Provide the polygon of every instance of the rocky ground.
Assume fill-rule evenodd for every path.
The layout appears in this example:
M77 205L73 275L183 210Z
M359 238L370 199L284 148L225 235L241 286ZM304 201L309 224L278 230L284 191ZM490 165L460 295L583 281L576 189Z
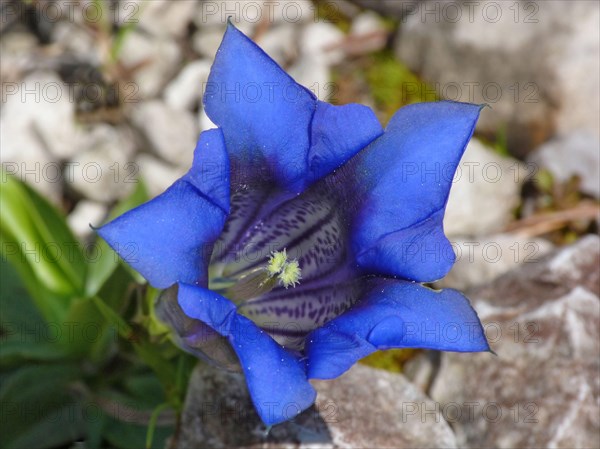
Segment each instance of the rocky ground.
M463 159L450 196L445 226L457 254L457 265L438 286L469 290L498 356L414 353L401 376L360 365L338 380L316 385L320 395L317 409L265 436L254 417L245 417L245 434L232 430L240 423L213 416L204 423L195 398L216 393L207 391L206 373L196 372L185 421L192 424L180 440L180 447L204 446L302 444L347 447L465 447L600 447L598 337L599 332L598 237L598 201L600 197L599 6L594 2L454 2L381 0L331 1L164 1L2 2L0 154L4 172L22 177L68 215L70 224L82 239L89 238L89 223L100 224L112 206L143 180L151 196L157 195L188 169L198 133L213 126L200 104L203 89L228 16L295 77L324 100L340 103L354 101L372 105L383 122L403 103L444 98L489 104ZM209 382L224 381L216 373Z

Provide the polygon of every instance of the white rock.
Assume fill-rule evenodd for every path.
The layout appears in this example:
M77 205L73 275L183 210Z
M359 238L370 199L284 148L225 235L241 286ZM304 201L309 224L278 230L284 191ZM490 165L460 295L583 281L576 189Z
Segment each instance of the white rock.
M32 65L34 57L35 50L38 44L37 38L33 34L26 32L12 31L3 34L0 43L0 59L2 62L0 65L0 76L3 83L16 82L20 81L23 73Z
M131 118L133 123L146 138L152 151L159 156L175 165L186 167L190 167L192 162L194 150L198 135L197 125L192 114L188 111L172 109L160 101L156 100L138 104L131 110Z
M217 127L208 116L205 111L203 107L199 112L198 117L198 121L200 129L200 131L204 131L215 128Z
M575 132L564 136L560 136L543 145L529 156L528 160L542 168L548 169L558 181L563 182L577 174L581 179L581 191L600 199L600 140L590 133L582 132Z
M485 1L472 4L471 9L462 3L430 1L417 4L416 10L405 18L398 37L397 52L400 59L434 86L445 97L462 101L491 104L494 108L484 112L478 124L478 130L495 134L501 125L506 124L509 147L514 154L523 156L557 133L585 130L600 137L600 108L597 102L588 99L600 97L600 58L600 37L597 32L600 27L600 3L583 1L533 3L524 0L505 5L500 2ZM454 19L457 13L462 15L459 20Z
M134 81L139 89L139 96L145 98L156 96L177 70L181 57L181 51L175 41L165 36L157 37L148 36L138 31L132 31L125 39L119 57L126 67L140 66L134 72Z
M62 192L62 182L61 167L59 161L50 155L39 138L33 131L31 127L15 127L9 125L5 115L0 118L0 159L4 173L15 176L32 187L39 193L57 205L60 204Z
M31 73L20 83L13 83L5 88L4 94L6 99L2 113L3 127L17 129L24 133L35 133L50 154L58 158L70 158L79 148L78 142L81 137L81 132L75 125L75 112L74 101L71 97L71 91L54 72L44 72ZM9 149L3 148L3 152ZM10 91L6 90L10 86Z
M101 65L103 57L101 50L102 46L98 45L97 39L89 32L89 28L79 25L69 21L58 21L52 29L51 38L53 42L61 47L63 52L68 53L72 53L77 56L77 60L87 62L95 66Z
M193 35L192 45L194 50L203 57L213 60L223 38L225 30L224 26L212 27L206 29L200 29Z
M32 33L21 31L12 31L3 35L3 39L0 45L0 51L3 56L12 55L29 52L34 50L38 44L36 37Z
M551 52L553 59L550 67L556 71L556 88L560 97L560 105L556 119L557 132L564 134L572 131L583 130L590 132L600 139L600 106L597 101L589 101L600 97L600 59L598 55L600 51L600 37L597 30L600 29L600 2L579 2L571 7L573 12L561 20L565 22L570 19L571 30L569 34L562 39L563 46L559 51ZM562 12L558 10L555 14L558 18Z
M284 65L290 60L292 60L298 56L297 39L298 28L290 24L281 24L271 28L263 35L258 39L257 44L272 58L280 65Z
M74 209L67 218L68 223L75 235L83 239L90 235L92 231L89 225L91 224L97 226L101 223L105 216L108 208L104 205L96 202L86 200L82 200L77 203Z
M444 228L447 236L485 235L501 231L512 218L512 211L518 204L520 200L520 188L526 178L526 172L521 163L514 159L501 157L487 148L476 139L472 139L468 146L455 175L448 202L444 222Z
M179 74L166 88L164 94L165 103L171 108L179 110L190 110L202 100L203 91L209 75L212 62L209 60L197 60L186 65Z
M298 83L312 91L320 99L326 101L335 87L330 80L330 71L329 66L322 58L305 55L299 58L293 66L289 68L288 72Z
M372 12L368 11L358 15L352 22L350 30L350 34L358 36L376 32L386 31L381 19L378 15Z
M154 197L162 193L178 179L186 173L186 169L180 168L175 168L171 166L151 155L145 154L140 154L136 160L136 164L139 169L139 175L145 182L149 195Z
M62 193L63 180L60 170L60 161L71 157L80 149L84 133L75 125L74 108L68 88L54 72L34 72L18 83L8 83L4 85L4 102L0 119L0 159L6 171L15 175L27 182L43 195L58 204Z
M87 134L87 138L82 149L65 167L63 171L63 178L76 191L88 199L101 202L108 202L124 197L129 194L135 184L138 173L137 167L129 161L135 149L132 136L125 130L102 124L92 126Z
M268 2L264 2L263 7L263 13L270 23L279 24L285 23L292 24L298 24L316 21L317 15L314 3L310 0L285 0L281 1L273 1L269 4ZM246 0L249 4L253 0Z
M132 0L134 1L120 2L117 17L122 25L127 25L127 23L137 23L145 31L151 34L158 36L170 35L176 37L181 37L187 32L187 26L192 20L196 7L196 2L188 0L179 1L161 0Z
M226 0L228 1L213 2L205 1L199 2L194 20L199 28L216 25L225 25L229 17L238 28L246 30L261 23L272 25L284 23L298 24L314 20L316 12L314 4L309 0L278 0L274 1L268 0L264 1L244 0Z
M315 22L307 25L303 30L300 43L300 47L302 55L309 55L315 59L321 59L328 65L334 65L341 62L344 57L344 52L341 46L345 36L343 32L333 24L322 22Z
M345 35L336 27L328 23L319 22L309 24L303 29L300 39L300 56L288 72L298 83L306 87L321 99L326 100L331 95L330 88L330 66L340 62L344 57L344 51L336 46L341 44Z
M456 257L456 262L449 274L443 279L435 284L441 288L453 288L461 290L488 283L500 276L524 264L533 264L538 262L553 249L553 245L547 240L536 238L524 238L517 235L505 234L499 234L488 237L472 238L457 238L451 239Z
M353 19L349 33L348 44L346 48L347 55L359 55L368 54L382 49L386 46L390 32L387 30L380 16L372 12L368 11L358 15Z

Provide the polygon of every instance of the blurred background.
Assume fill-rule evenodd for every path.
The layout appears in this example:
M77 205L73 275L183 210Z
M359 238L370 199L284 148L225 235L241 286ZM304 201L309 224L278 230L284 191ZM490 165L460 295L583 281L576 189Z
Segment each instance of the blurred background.
M600 447L599 245L600 149L600 4L595 1L490 1L312 0L148 0L2 0L0 30L1 106L0 110L1 224L0 409L1 447L219 447L284 442L360 447ZM458 259L450 274L434 286L466 290L483 321L492 346L499 355L445 355L424 351L386 351L373 355L341 379L320 385L316 416L261 434L254 415L237 416L214 406L206 419L199 403L220 404L226 394L217 389L220 374L214 373L213 386L193 368L197 362L174 347L152 309L157 294L97 239L89 225L97 225L157 195L188 170L199 132L213 127L201 104L203 90L228 18L320 99L337 104L353 102L371 105L384 125L398 108L411 103L444 99L487 104L454 180L444 225ZM324 419L323 400L334 405L334 420Z

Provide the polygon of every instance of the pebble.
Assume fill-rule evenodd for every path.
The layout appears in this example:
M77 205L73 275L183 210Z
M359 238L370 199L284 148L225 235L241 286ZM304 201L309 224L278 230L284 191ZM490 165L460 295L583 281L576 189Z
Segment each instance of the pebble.
M468 236L487 235L499 232L513 219L513 212L520 202L520 190L527 177L528 173L522 163L514 159L503 157L492 151L476 139L472 139L467 147L453 181L444 219L444 228L447 236Z
M190 167L193 159L193 154L198 136L198 130L192 113L185 110L171 108L158 99L137 104L131 111L131 119L134 126L138 129L145 139L148 145L148 149L166 161L177 166Z

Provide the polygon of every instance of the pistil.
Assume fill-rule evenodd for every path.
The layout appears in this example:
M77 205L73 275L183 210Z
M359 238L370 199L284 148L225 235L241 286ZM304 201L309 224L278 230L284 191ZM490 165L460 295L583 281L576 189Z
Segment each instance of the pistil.
M219 291L222 295L235 302L239 302L258 297L270 291L279 284L286 288L294 287L300 283L301 275L301 269L296 259L289 260L285 248L281 251L274 251L272 252L266 265L254 269L234 279L228 278L219 278L211 280L211 289Z

